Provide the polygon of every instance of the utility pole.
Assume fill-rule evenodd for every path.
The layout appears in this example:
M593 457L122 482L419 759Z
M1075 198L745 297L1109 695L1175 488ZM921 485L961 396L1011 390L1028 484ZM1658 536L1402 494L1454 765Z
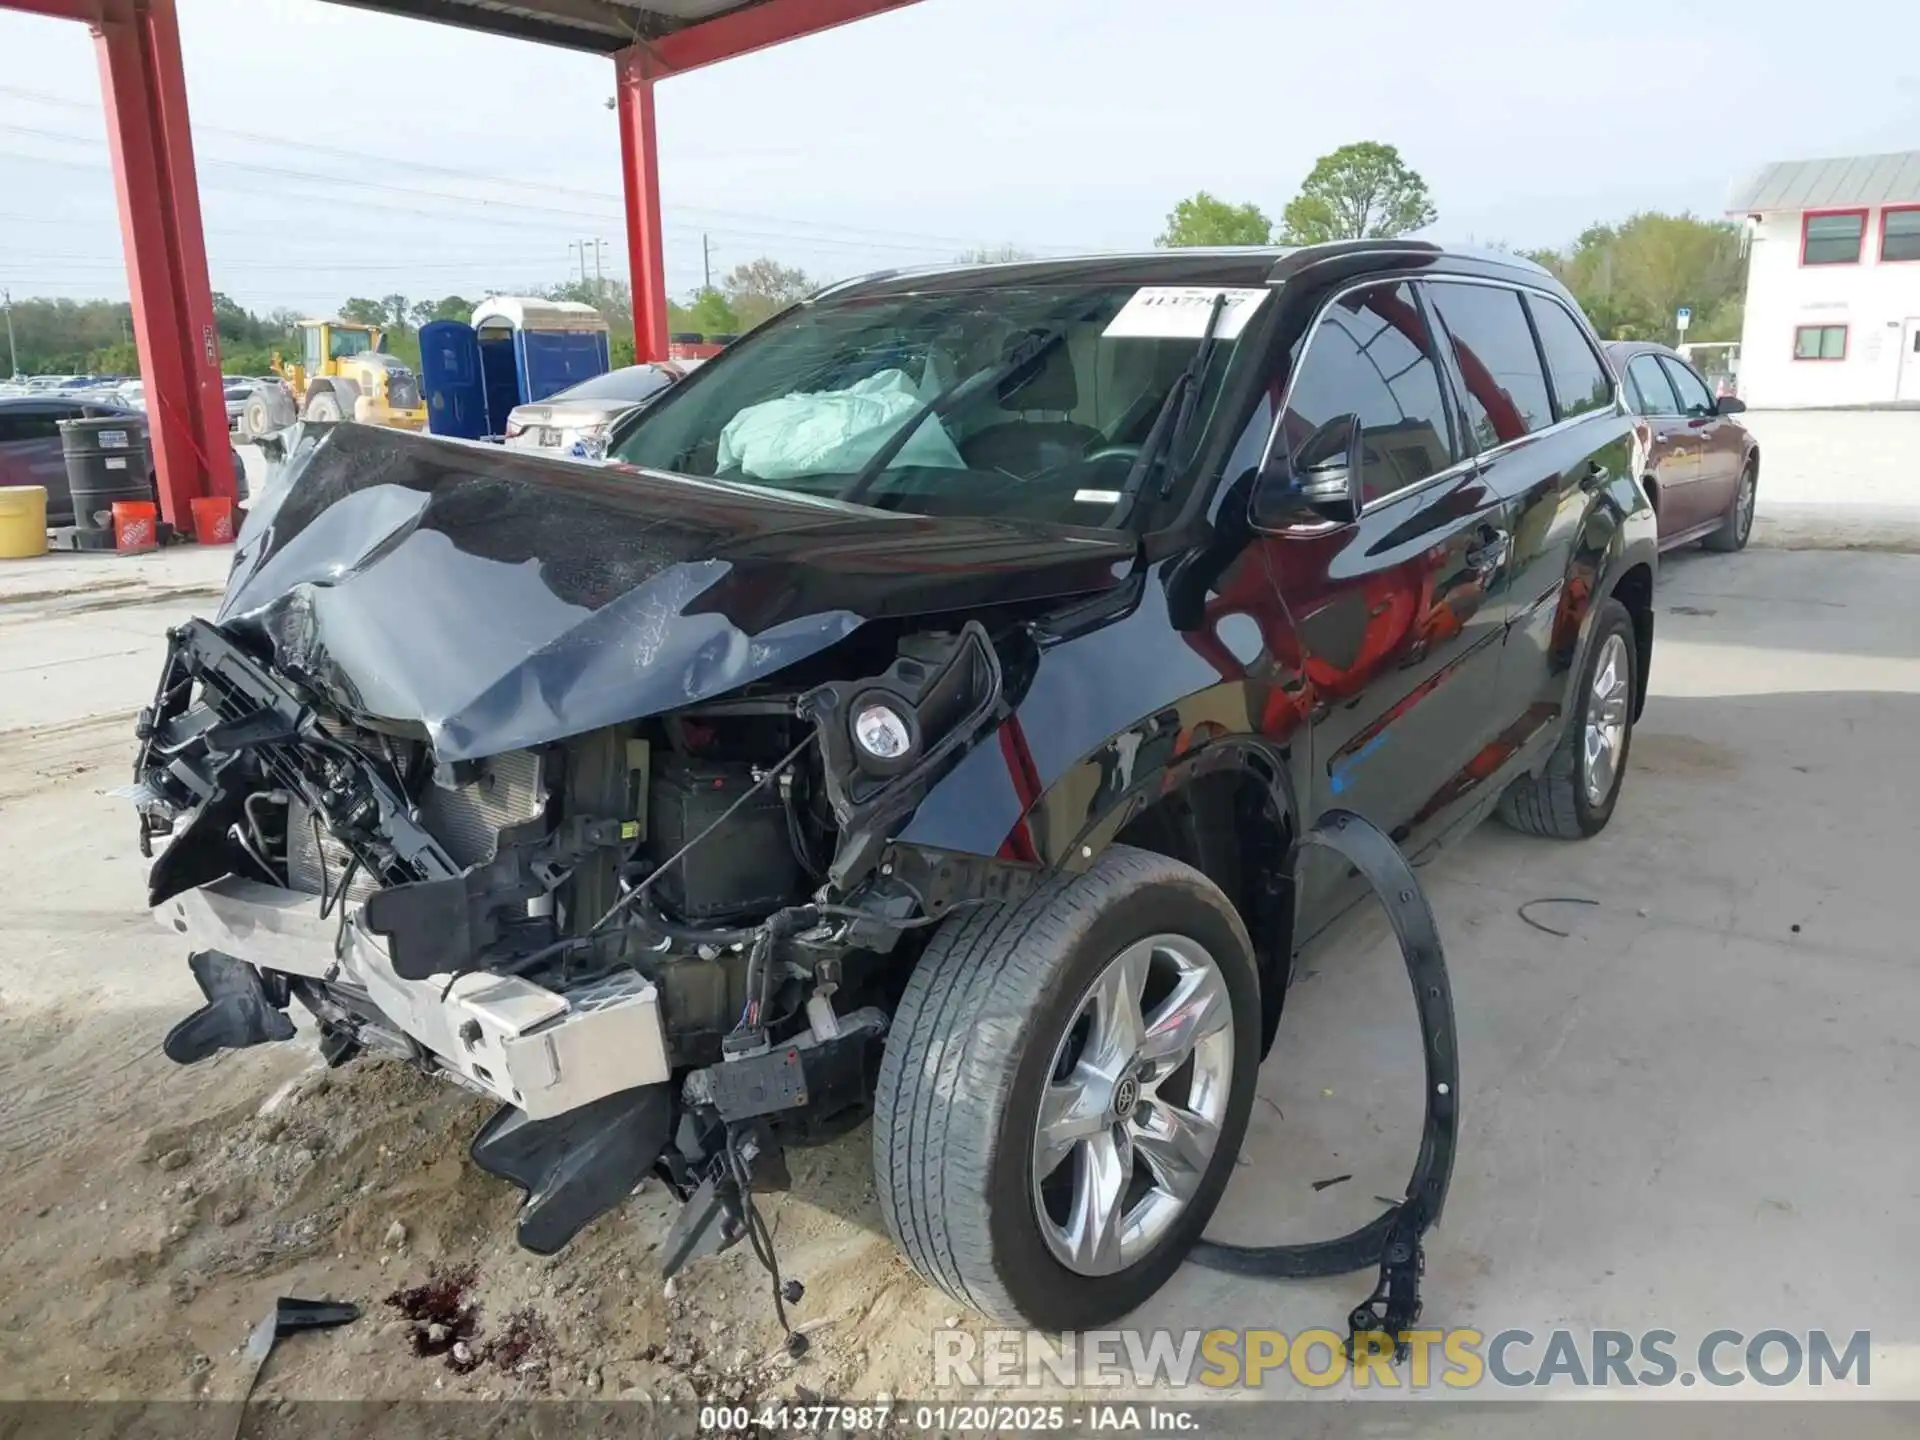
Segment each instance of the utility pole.
M593 240L595 264L595 293L597 302L604 305L606 297L603 266L603 253L607 242L599 237Z
M10 374L12 378L19 378L19 368L11 312L11 303L10 290L0 290L0 298L4 303L10 360Z
M710 291L712 287L711 260L712 247L709 235L703 231L702 241L703 251L703 271L704 277L703 290Z

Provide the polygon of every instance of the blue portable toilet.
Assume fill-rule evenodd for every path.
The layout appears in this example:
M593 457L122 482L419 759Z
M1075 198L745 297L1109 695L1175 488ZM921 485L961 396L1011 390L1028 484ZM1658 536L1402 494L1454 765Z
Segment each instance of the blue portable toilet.
M471 324L437 320L420 329L422 389L427 402L429 430L434 434L473 439L502 435L508 414L515 405L536 402L610 369L609 328L605 319L594 307L575 302L497 295L476 306Z

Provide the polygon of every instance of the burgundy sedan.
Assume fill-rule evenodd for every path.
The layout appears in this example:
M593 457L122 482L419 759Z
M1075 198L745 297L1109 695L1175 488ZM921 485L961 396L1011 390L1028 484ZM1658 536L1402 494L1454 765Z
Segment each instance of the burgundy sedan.
M1752 528L1760 458L1754 436L1733 417L1745 409L1744 403L1731 395L1715 398L1702 376L1670 348L1650 342L1611 342L1604 348L1623 381L1625 396L1636 417L1636 453L1639 473L1658 518L1661 551L1699 540L1710 550L1732 552L1745 547Z

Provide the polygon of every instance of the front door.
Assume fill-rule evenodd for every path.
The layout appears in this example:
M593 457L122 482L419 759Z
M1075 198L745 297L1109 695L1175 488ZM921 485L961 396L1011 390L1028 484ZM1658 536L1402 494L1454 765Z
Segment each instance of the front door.
M1387 830L1411 854L1441 833L1474 787L1462 778L1494 729L1510 508L1467 459L1424 309L1410 284L1389 282L1354 292L1330 304L1315 326L1293 379L1275 445L1295 446L1321 426L1351 414L1362 422L1364 513L1351 525L1282 528L1262 545L1269 572L1300 637L1311 708L1309 818L1333 806L1354 810ZM1362 892L1347 868L1310 851L1299 904L1306 924L1315 929Z
M1663 542L1698 523L1692 518L1701 508L1695 486L1700 470L1698 440L1687 422L1666 370L1659 363L1658 357L1650 352L1634 356L1627 365L1626 380L1630 404L1648 425L1649 445L1643 464L1649 493L1656 510L1660 535Z
M428 429L435 435L479 440L491 432L479 344L473 326L453 320L438 320L423 326L418 333L421 357L421 388L428 411Z
M1920 403L1920 316L1906 319L1904 326L1896 398L1901 401Z
M1706 524L1723 517L1732 506L1744 462L1744 435L1741 428L1718 415L1718 406L1704 380L1686 364L1676 358L1662 356L1659 361L1666 370L1697 446L1698 474L1692 524Z

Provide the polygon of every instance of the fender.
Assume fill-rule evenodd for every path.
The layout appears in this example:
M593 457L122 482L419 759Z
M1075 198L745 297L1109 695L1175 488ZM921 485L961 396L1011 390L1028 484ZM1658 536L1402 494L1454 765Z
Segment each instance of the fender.
M1173 623L1157 569L1141 578L1137 601L1062 640L1029 627L1038 651L1010 712L930 791L897 838L904 844L1047 867L1083 870L1147 804L1201 775L1225 766L1252 770L1270 790L1280 816L1293 817L1305 780L1304 678L1269 636L1258 640L1259 653L1236 658L1203 629L1184 630ZM1010 675L1023 668L1009 660Z
M1554 606L1549 633L1541 638L1547 650L1546 674L1528 714L1532 728L1520 745L1524 759L1517 768L1538 775L1561 736L1560 717L1573 713L1580 699L1575 692L1592 639L1593 621L1599 601L1612 595L1622 578L1637 566L1645 566L1649 580L1657 565L1657 531L1652 506L1637 480L1624 468L1594 493L1584 513L1565 574L1552 599L1513 618L1514 630L1531 629L1548 602ZM1635 615L1640 654L1636 690L1636 719L1644 704L1652 638L1651 607Z

